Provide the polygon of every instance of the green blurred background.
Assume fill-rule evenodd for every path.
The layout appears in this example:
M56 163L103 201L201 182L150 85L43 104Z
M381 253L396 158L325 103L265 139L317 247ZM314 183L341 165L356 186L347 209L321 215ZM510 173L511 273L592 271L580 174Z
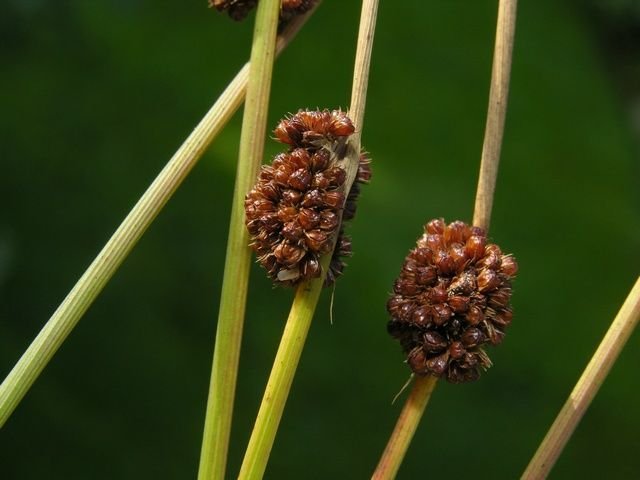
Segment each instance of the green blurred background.
M473 385L438 385L398 478L518 478L640 272L640 203L638 153L640 61L640 8L637 1L520 1L510 103L491 236L521 263L513 300L516 315L503 346L489 352L496 365ZM206 1L95 0L87 1L4 0L0 7L0 375L4 377L154 177L249 56L253 16L241 25L206 8ZM361 197L358 215L350 229L356 251L335 293L334 324L329 323L329 292L325 293L315 317L267 471L266 478L361 479L370 476L401 407L390 402L409 376L398 345L386 333L385 301L403 259L429 218L471 219L487 101L497 1L439 0L428 2L381 1L363 139L374 160L374 178ZM237 113L51 362L0 434L0 477L8 479L194 479L197 470L241 118ZM348 107L360 3L327 0L276 64L268 128L284 115L303 107ZM635 333L557 464L552 478L637 478L640 471L640 381L640 336ZM275 289L256 265L252 273L229 462L229 479L237 473L292 298L292 291ZM269 158L282 147L267 140Z

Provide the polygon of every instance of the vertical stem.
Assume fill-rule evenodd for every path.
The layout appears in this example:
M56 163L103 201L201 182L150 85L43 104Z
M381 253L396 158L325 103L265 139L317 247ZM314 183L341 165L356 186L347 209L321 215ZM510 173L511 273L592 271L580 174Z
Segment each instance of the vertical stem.
M437 381L436 377L428 376L416 378L414 386L409 396L406 401L390 439L382 455L378 465L372 477L372 480L386 480L395 478L396 475L426 407Z
M499 165L507 106L516 20L517 0L501 0L499 4L496 36L488 110L479 177L475 202L473 225L481 227L488 231L489 227L495 188Z
M251 479L259 479L263 477L296 370L318 301L331 257L330 253L321 258L322 272L321 277L298 287L261 404L238 478L242 480ZM349 148L345 166L347 173L345 188L347 193L356 177L360 152L359 147L365 108L365 101L378 0L363 0L354 73L354 82L350 113L357 132L349 141Z
M600 387L640 319L640 277L635 284L580 378L521 478L529 480L546 478Z
M159 213L187 176L210 144L239 107L244 99L250 65L246 63L141 197L39 333L0 386L0 427L5 423L45 367L131 251ZM312 12L310 10L305 16L294 19L287 27L278 40L278 53L280 53L297 33Z
M247 231L244 225L244 199L256 179L263 155L270 88L275 51L275 44L280 5L280 0L262 0L258 5L253 40L246 98L230 224L213 359L210 387L204 429L198 479L224 479L233 409L251 258Z
M473 224L488 230L489 226L500 157L507 106L516 18L517 0L500 0L498 12L489 102L479 178L475 203ZM436 379L429 377L423 378L419 377L415 380L413 388L389 441L378 466L372 477L377 480L394 478L403 459L435 385Z

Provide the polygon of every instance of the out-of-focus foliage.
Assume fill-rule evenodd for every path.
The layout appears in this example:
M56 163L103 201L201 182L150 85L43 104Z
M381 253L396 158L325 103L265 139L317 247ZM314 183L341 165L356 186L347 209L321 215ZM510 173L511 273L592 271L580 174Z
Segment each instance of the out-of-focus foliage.
M520 271L513 293L515 317L504 344L490 353L496 365L474 385L438 385L399 478L516 478L523 470L637 276L640 241L638 159L619 73L633 70L612 67L585 3L566 1L520 2L510 103L491 236L519 259ZM240 25L206 8L206 2L10 0L0 3L0 376L4 377L132 205L248 57L253 16ZM495 23L496 1L442 1L430 2L381 2L363 140L375 163L372 184L365 188L351 229L355 253L335 292L334 325L329 324L328 291L318 309L267 471L267 478L368 478L402 407L390 401L409 376L398 345L386 333L385 301L404 257L428 218L471 220L486 108ZM2 478L127 479L193 478L197 469L241 117L236 115L54 358L0 434ZM348 106L360 2L326 1L276 65L268 125L297 108ZM632 478L640 470L639 337L635 333L556 466L554 478ZM291 290L275 290L257 266L252 273L228 477L237 473L292 297ZM269 156L281 148L269 139Z

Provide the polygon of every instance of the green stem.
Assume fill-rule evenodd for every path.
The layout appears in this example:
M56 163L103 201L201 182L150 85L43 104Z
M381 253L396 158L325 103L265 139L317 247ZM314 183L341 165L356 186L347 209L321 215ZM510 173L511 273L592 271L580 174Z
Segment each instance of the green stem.
M170 160L139 200L39 333L0 386L0 427L5 423L47 364L86 311L94 301L176 190L181 184L213 140L239 107L244 99L250 64L246 64L240 71ZM297 33L311 12L303 17L292 21L279 39L278 52L282 50Z
M409 396L406 401L392 434L382 455L378 465L372 477L372 480L387 480L394 479L407 451L437 381L436 377L428 376L426 377L416 377L413 388Z
M203 479L224 479L232 417L251 260L248 233L244 223L244 199L256 179L263 155L270 88L275 52L275 43L280 6L280 0L262 0L258 5L255 24L246 101L244 113L226 256L215 343L198 478Z
M640 277L635 284L600 344L573 390L522 476L523 480L543 479L547 477L579 422L607 376L624 346L640 320Z
M246 65L235 78L139 200L34 340L19 360L0 387L0 425L4 424L36 379L83 315L97 297L178 187L186 177L210 143L242 103L248 70Z
M249 479L259 479L263 477L270 454L302 351L318 301L332 254L327 254L321 259L322 273L321 277L298 287L272 369L238 478L242 480ZM360 139L365 108L366 93L368 82L371 53L377 13L378 0L363 0L356 56L351 106L349 111L357 132L348 140L346 157L342 163L347 171L345 188L347 192L356 178L360 152Z
M287 321L256 421L238 479L259 479L263 476L294 376L310 326L325 278L318 278L311 282L299 286ZM323 271L327 269L330 257L326 256L323 262Z

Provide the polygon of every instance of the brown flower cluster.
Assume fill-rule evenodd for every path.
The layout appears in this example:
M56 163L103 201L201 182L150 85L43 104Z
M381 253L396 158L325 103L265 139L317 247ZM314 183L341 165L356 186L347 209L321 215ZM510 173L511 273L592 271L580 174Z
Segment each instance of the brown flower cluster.
M360 189L359 184L368 182L371 176L370 161L365 155L361 155L357 177L345 200L344 186L347 172L337 163L347 138L355 131L351 120L341 110L301 111L289 118L282 120L274 131L278 140L291 146L289 151L276 156L271 165L263 166L256 184L245 199L246 224L251 237L251 246L256 253L259 263L265 268L272 279L279 284L292 285L321 276L320 257L332 250L334 238L339 235L324 285L331 285L342 272L345 266L342 257L351 256L351 239L343 233L342 220L350 220L355 214L356 202Z
M215 8L219 11L226 11L231 18L235 20L243 20L248 14L257 4L259 0L209 0L209 6ZM306 12L312 8L317 0L282 0L279 21L281 27L292 18Z
M505 255L497 245L489 243L482 228L471 227L458 220L446 225L443 219L435 219L426 224L425 233L406 257L399 277L394 284L394 293L388 301L387 308L392 319L388 324L388 332L400 341L411 370L418 375L432 375L456 383L476 380L482 370L492 365L482 347L486 344L496 345L502 342L506 328L512 321L512 311L510 305L511 281L518 269L515 259L510 255Z

